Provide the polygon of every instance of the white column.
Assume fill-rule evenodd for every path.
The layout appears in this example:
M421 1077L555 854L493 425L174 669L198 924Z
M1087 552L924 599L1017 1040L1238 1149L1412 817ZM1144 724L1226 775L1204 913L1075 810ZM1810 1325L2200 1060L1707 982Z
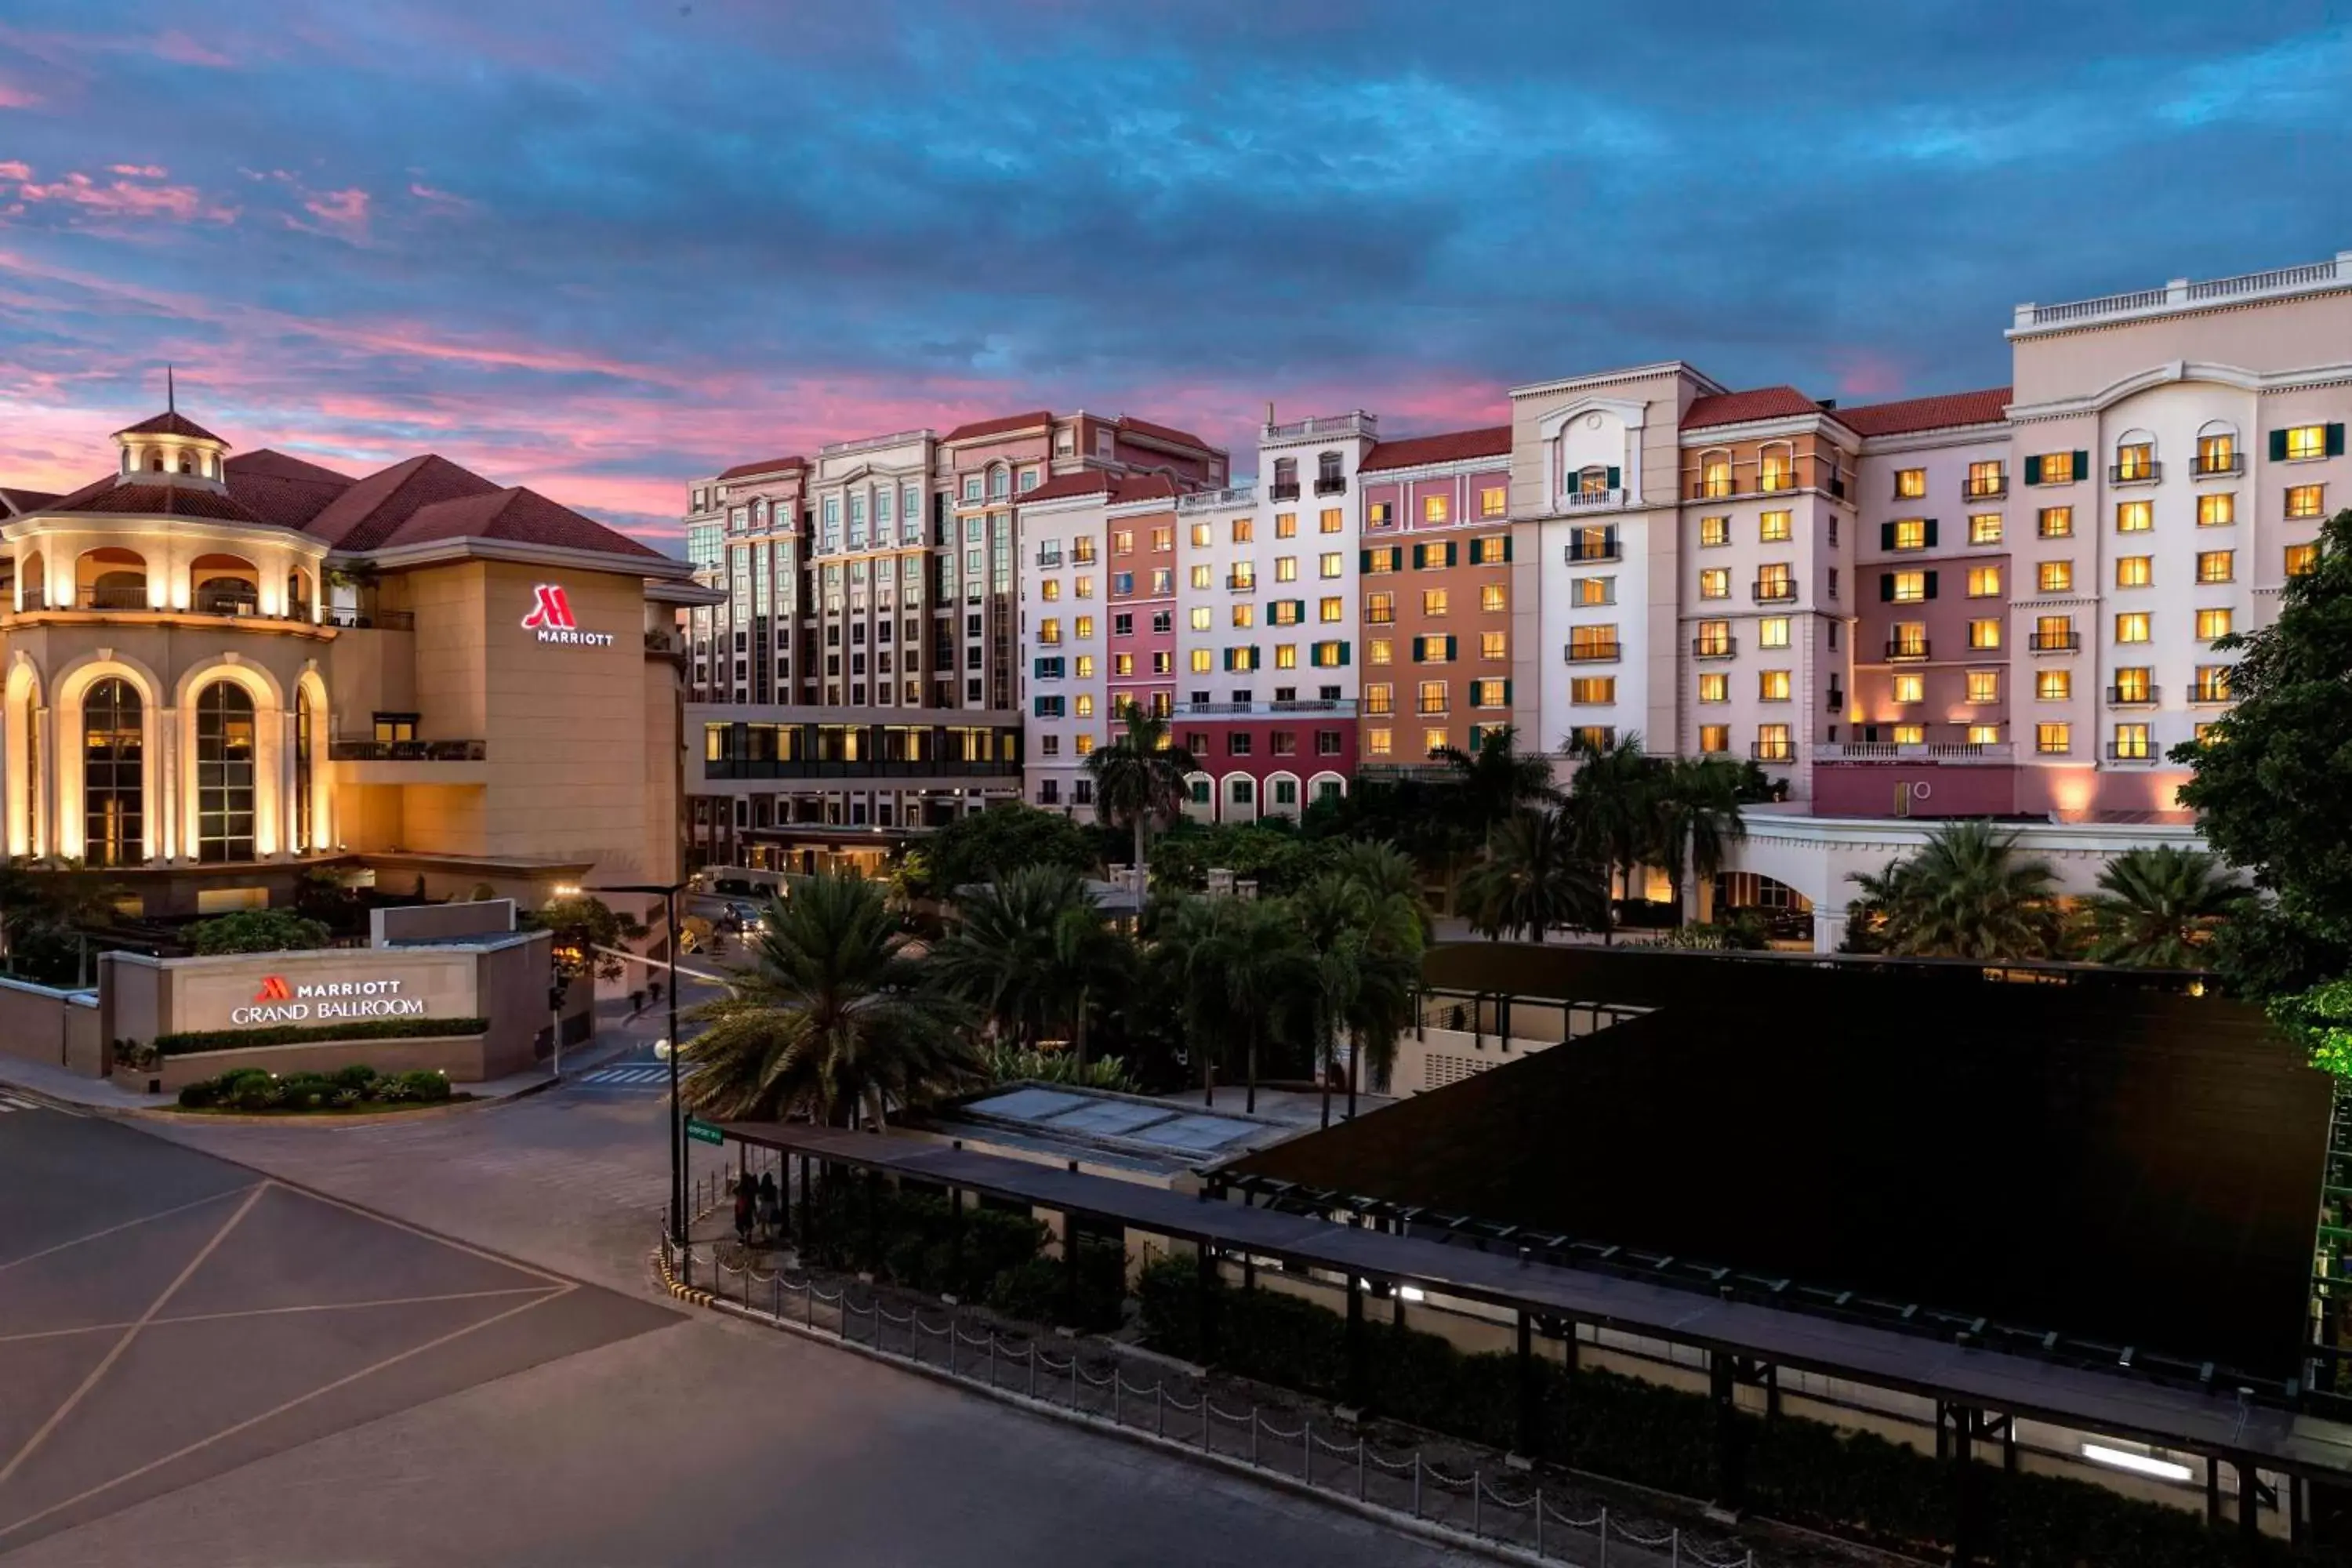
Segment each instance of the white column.
M161 861L170 861L183 853L178 806L181 793L178 784L178 709L165 707L153 710L150 719L150 757L147 772L150 793L145 805L150 858Z
M289 710L279 713L279 764L277 771L280 805L278 811L278 853L281 858L293 856L299 847L295 842L296 829L301 815L297 803L297 742L296 714Z
M54 738L47 708L36 706L30 712L36 767L31 779L32 854L38 858L53 852L53 813Z

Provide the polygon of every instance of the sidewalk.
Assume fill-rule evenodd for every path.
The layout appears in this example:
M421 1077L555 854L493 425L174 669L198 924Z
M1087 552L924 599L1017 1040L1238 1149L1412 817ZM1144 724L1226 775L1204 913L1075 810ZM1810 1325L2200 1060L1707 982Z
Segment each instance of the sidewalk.
M174 1094L149 1094L129 1086L139 1075L129 1073L96 1079L51 1065L0 1055L0 1091L15 1089L66 1105L117 1115L175 1106ZM567 1048L562 1058L567 1079L653 1042L667 1027L665 1011L648 1006L643 1015L632 1017L625 996L600 998L596 1007L596 1033L590 1041ZM549 1066L541 1064L501 1078L459 1086L478 1103L510 1100L551 1087L556 1080Z

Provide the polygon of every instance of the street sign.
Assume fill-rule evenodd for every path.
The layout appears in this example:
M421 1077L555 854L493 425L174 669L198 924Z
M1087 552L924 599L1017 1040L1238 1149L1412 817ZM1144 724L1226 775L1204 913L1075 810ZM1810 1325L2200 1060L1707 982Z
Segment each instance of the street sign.
M686 1124L688 1136L691 1139L714 1145L723 1145L725 1139L722 1130L717 1126L689 1116Z

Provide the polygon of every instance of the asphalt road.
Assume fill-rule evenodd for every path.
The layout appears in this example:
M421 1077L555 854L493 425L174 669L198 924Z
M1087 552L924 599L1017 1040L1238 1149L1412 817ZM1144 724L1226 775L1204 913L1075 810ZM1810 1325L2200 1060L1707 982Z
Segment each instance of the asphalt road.
M360 1126L124 1125L36 1110L0 1119L0 1559L13 1568L119 1563L663 1563L1347 1564L1351 1568L1459 1561L1345 1513L1051 1423L827 1348L688 1310L652 1295L645 1256L666 1180L659 1100L571 1087L509 1105Z

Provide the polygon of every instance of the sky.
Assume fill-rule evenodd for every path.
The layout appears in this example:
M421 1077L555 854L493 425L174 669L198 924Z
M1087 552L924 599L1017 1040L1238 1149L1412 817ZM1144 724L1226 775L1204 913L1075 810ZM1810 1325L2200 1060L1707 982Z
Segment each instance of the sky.
M110 468L106 434L160 407L163 364L177 365L182 407L244 450L267 445L356 473L428 448L675 548L687 483L738 461L1034 407L1133 414L1201 431L1253 468L1255 427L1270 398L1284 417L1372 408L1391 436L1503 421L1508 385L1677 357L1733 387L1782 382L1850 403L2004 384L2011 307L2303 262L2352 247L2352 7L2340 1L2100 5L1992 0L1621 7L1513 0L10 0L0 7L0 483L64 489Z

